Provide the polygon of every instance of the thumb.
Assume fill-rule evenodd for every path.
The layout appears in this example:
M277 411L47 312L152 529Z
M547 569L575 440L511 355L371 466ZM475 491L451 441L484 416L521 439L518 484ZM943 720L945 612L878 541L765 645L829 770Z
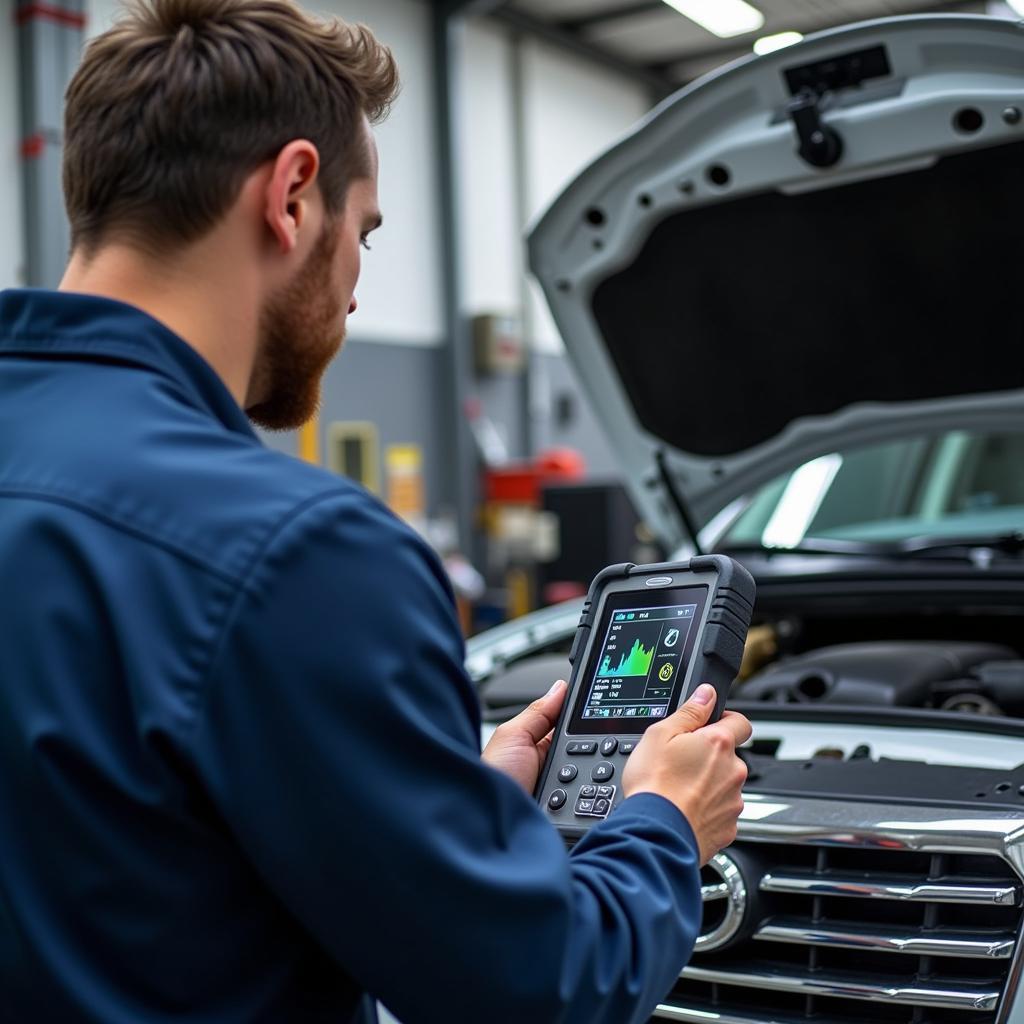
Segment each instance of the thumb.
M699 686L690 697L666 722L675 733L687 733L692 732L707 724L717 699L717 693L711 684L704 683Z
M523 729L530 735L534 742L539 743L554 728L566 696L567 686L565 680L558 680L544 696L536 700L515 718L511 720L509 724Z

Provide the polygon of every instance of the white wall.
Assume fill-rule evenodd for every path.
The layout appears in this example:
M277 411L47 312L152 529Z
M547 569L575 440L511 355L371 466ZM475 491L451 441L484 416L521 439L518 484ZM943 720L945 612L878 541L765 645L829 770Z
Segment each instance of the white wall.
M348 324L352 339L434 345L444 338L438 197L436 132L434 127L430 17L428 5L420 0L309 0L303 5L315 13L367 24L396 55L404 87L390 118L376 130L380 159L380 199L385 225L371 237L372 252L365 253L357 293L359 308ZM116 0L88 0L89 34L96 34L108 28L120 7Z
M461 202L460 221L466 313L516 312L520 304L523 232L517 213L517 194L513 81L514 50L507 31L483 19L468 21L462 41L463 58L458 89L458 183Z
M545 44L531 40L525 50L524 102L526 107L527 190L531 219L543 211L593 158L609 147L650 109L650 99L645 89L615 72L606 70L580 58L573 58ZM532 305L528 315L536 348L542 351L561 352L562 344L540 290L531 282Z
M467 313L520 309L524 260L523 239L528 222L545 209L578 172L646 113L650 105L646 90L627 78L582 58L533 40L521 41L523 148L520 158L524 170L525 220L517 215L517 172L512 74L516 43L501 24L481 19L470 23L465 39L465 64L461 97L464 121L461 127L462 225ZM526 332L539 351L560 352L562 345L538 289L531 285L531 301L525 317Z
M13 22L14 0L0 0L0 289L24 284L23 269L22 180L21 174L17 60L17 40Z
M390 118L376 131L380 156L380 199L385 225L371 239L372 251L364 255L363 269L357 292L360 308L349 323L352 338L438 345L443 340L444 326L441 270L438 159L434 112L432 57L429 5L418 0L320 0L306 4L313 10L367 24L396 55L403 83L402 92Z
M116 14L120 9L120 5L114 0L86 0L85 6L86 20L85 36L87 40L101 33L110 27Z
M542 211L576 175L583 167L620 137L650 109L650 98L642 86L616 72L604 69L583 58L573 56L542 42L530 40L525 45L524 101L526 106L528 173L527 183L531 217Z

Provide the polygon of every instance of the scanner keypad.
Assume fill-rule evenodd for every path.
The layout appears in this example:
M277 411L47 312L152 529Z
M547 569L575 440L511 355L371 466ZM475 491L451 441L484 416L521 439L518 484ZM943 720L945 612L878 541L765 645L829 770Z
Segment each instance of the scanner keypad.
M584 797L581 789L581 795L577 798L574 808L574 814L578 817L588 817L603 818L607 816L611 809L616 787L600 787L601 790L609 791L606 796L595 798Z
M611 782L617 770L622 771L627 755L633 751L640 738L620 739L613 737L600 737L596 739L568 740L563 747L565 758L559 765L551 781L558 787L549 791L545 802L552 819L568 824L574 819L604 819L617 803L618 787ZM592 761L589 773L580 773L577 758L600 754L601 760Z

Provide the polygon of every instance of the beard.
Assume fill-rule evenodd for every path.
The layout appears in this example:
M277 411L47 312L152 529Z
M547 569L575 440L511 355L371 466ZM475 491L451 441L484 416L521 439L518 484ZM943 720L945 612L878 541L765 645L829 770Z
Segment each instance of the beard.
M303 265L288 284L268 300L260 315L259 341L252 379L252 391L260 400L245 410L249 419L258 426L275 432L301 427L315 415L320 405L322 379L327 367L342 346L345 331L341 328L342 302L331 286L331 270L337 242L336 233L326 226Z

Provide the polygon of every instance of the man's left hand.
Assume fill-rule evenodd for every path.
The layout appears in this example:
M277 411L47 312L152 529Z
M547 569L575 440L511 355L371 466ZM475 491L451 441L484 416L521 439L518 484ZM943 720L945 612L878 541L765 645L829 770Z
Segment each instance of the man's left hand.
M567 693L567 685L564 680L558 680L545 696L535 701L519 715L498 727L482 753L482 760L511 777L532 794L553 738L553 730Z

